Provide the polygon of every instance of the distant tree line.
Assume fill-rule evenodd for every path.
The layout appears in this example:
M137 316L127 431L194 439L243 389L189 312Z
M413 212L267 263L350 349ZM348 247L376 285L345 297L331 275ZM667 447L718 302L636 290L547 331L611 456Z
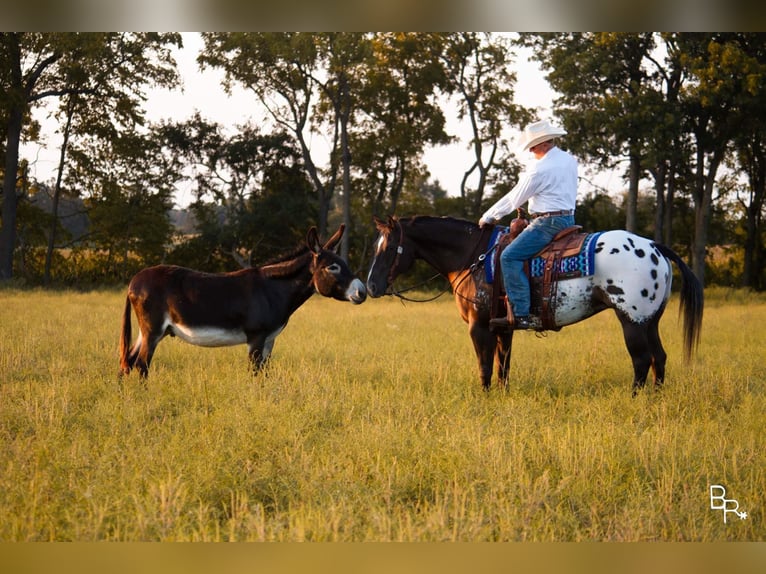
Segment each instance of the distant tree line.
M312 224L324 235L340 222L348 227L341 249L357 271L364 271L371 254L372 215L429 213L474 218L515 183L520 167L514 156L513 135L540 112L513 104L517 84L512 64L522 48L535 55L556 93L553 115L570 133L560 143L581 159L583 182L576 219L587 229L627 228L682 250L705 282L764 289L764 188L766 184L766 36L756 33L601 33L504 35L477 33L205 33L198 65L224 72L223 84L209 89L246 88L263 117L258 123L224 127L197 114L182 121L146 122L143 104L148 87L180 85L173 51L183 45L180 34L98 33L1 33L0 42L0 122L4 126L0 234L0 279L19 277L31 283L75 285L126 281L138 268L165 261L215 271L259 263L297 244ZM422 163L425 149L452 141L446 130L446 102L471 128L459 196L450 197ZM40 138L32 110L50 101L62 140L57 177L48 183L29 179L29 158L19 156L20 143ZM604 169L622 171L625 188L605 190L587 184L591 176ZM181 227L173 204L179 188L192 198Z

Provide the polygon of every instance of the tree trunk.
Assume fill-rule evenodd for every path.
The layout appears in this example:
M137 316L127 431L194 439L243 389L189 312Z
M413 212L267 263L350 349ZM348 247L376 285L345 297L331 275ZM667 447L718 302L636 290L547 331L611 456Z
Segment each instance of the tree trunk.
M672 223L674 208L674 201L676 185L676 179L674 173L675 167L672 163L669 170L668 169L669 177L667 183L667 187L665 199L663 232L662 241L666 246L672 246Z
M751 182L756 181L755 185L751 183L750 202L744 206L746 217L746 236L744 242L744 264L742 285L757 290L762 289L761 280L763 249L760 239L762 232L762 227L760 215L763 207L765 186L763 176L759 178L751 178Z
M351 110L350 109L351 104L348 83L344 73L340 75L339 82L341 105L340 121L341 137L342 177L343 199L343 222L345 226L345 231L341 240L341 244L340 255L344 260L348 261L351 232L351 187L350 172L351 156L348 135L348 124Z
M712 202L713 189L718 168L723 154L723 150L716 150L709 163L706 175L704 171L704 151L698 145L698 184L700 188L695 193L695 217L694 244L692 252L692 270L704 286L704 281L706 250Z
M13 259L16 240L16 225L17 207L16 182L18 166L20 138L22 129L23 113L22 109L16 105L12 105L8 118L8 126L6 144L5 171L3 186L2 219L0 230L0 280L7 280L13 277Z
M44 275L44 284L49 285L51 281L51 274L52 258L55 247L56 233L58 226L58 211L60 200L63 175L65 164L66 152L70 135L72 119L74 112L74 105L70 96L67 108L67 114L62 143L59 163L52 205L52 221L48 241L45 260Z
M751 204L745 208L746 216L746 235L744 243L744 260L743 269L742 286L746 287L757 288L754 284L756 276L754 262L755 264L756 232L755 218Z
M626 230L630 232L636 232L637 228L637 207L638 191L640 176L640 159L637 154L631 153L630 157L629 176L629 183L628 194L626 200Z
M653 237L656 242L662 242L664 233L663 230L665 221L664 216L666 201L666 191L667 165L665 162L661 162L656 171L655 176L656 204L656 208L654 222L654 233Z

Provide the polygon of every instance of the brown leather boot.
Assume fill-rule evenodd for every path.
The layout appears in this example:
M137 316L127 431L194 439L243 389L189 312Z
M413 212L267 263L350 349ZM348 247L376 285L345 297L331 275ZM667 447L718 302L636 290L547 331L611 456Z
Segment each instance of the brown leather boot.
M506 295L505 301L506 303L507 315L503 317L499 317L490 319L489 324L490 328L505 329L512 328L514 321L514 317L511 303Z

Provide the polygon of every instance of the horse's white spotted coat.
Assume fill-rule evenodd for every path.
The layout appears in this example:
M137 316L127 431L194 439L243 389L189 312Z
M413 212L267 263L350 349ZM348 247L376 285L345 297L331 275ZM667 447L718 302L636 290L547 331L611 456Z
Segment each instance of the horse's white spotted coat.
M598 238L595 255L595 272L593 276L562 281L558 284L557 296L556 323L561 326L571 324L593 314L592 293L596 287L606 295L613 306L636 323L641 323L652 317L667 301L671 293L672 271L669 262L658 251L651 240L620 230L605 232Z

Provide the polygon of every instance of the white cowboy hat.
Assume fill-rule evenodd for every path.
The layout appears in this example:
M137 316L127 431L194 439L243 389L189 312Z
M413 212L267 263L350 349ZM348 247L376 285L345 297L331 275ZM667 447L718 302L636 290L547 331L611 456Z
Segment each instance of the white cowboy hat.
M568 133L562 128L552 126L547 120L542 120L528 125L524 130L518 140L518 146L521 151L525 151L536 145L554 138L558 136L562 136Z

